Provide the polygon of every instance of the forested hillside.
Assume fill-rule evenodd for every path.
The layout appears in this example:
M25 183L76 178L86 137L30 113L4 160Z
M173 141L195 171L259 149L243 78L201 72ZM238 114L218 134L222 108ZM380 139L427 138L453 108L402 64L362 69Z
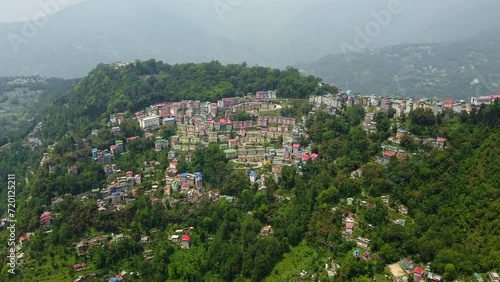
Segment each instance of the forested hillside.
M54 78L45 78L34 76L32 77L6 77L0 78L0 147L14 140L18 140L25 137L29 132L41 119L45 115L50 112L49 107L58 99L70 93L74 88L78 80L69 80Z
M50 150L28 151L16 142L0 160L0 172L6 175L15 168L22 185L19 190L16 228L19 236L31 231L34 235L22 245L25 260L17 276L20 281L69 281L83 274L89 274L86 281L101 281L125 270L130 281L328 281L331 269L335 266L335 279L339 281L386 281L387 266L409 256L416 265L428 266L443 276L443 281L470 280L475 272L483 274L500 269L500 156L500 101L470 113L454 114L447 110L437 115L423 109L415 110L405 117L395 118L394 113L356 105L342 109L339 115L333 116L320 111L310 116L304 124L307 134L300 142L304 147L311 143L311 152L320 156L297 165L283 166L281 180L277 183L270 176L265 192L250 182L246 169L228 160L218 144L210 144L193 152L189 162L180 157L176 165L179 172L202 172L205 189L226 196L215 202L206 195L197 203L182 201L170 206L170 200L182 200L186 195L166 195L163 189L166 169L171 165L166 151L154 150L154 140L148 139L136 121L130 118L124 121L120 135L113 136L104 122L116 111L136 111L156 102L186 99L214 100L264 89L277 89L280 97L305 98L310 94L325 91L317 88L318 78L303 77L294 69L282 71L242 65L223 66L216 62L204 64L167 65L159 62L150 61L116 69L111 66L100 66L80 82L73 93L62 101L63 106L46 120L45 135L58 143ZM139 136L138 140L124 144L125 153L112 157L121 170L150 175L137 185L134 200L110 209L101 209L94 189L106 187L117 177L105 174L102 164L92 159L92 147L106 148L131 136ZM410 131L397 146L397 156L381 164L382 148L400 127ZM278 114L290 112L309 113L307 101L292 103ZM369 110L377 124L377 131L369 135L361 126ZM179 229L189 237L188 248L180 247L171 237ZM99 241L85 252L77 253L76 244L86 239ZM40 215L49 209L55 217L50 226L41 226ZM161 127L153 132L160 138L172 137L176 129ZM440 149L425 140L439 136L447 138L446 146ZM353 236L345 236L346 218L356 220ZM357 237L369 238L369 248L362 249L356 244ZM271 164L265 164L255 170L263 174L271 171ZM38 162L43 151L51 157L40 167ZM0 229L0 241L5 242L10 234L4 229ZM74 271L74 264L86 263L85 271ZM94 126L102 128L96 136L89 136ZM78 174L67 172L72 165L78 165ZM401 205L407 207L408 214L397 213ZM0 262L5 263L6 253L2 248ZM0 280L9 277L4 266ZM262 232L267 227L272 227L272 232ZM28 164L33 172L25 173ZM153 193L152 186L161 187ZM57 196L61 201L54 205Z
M60 101L54 115L48 120L46 134L51 137L64 135L69 130L75 129L82 133L91 130L101 118L107 118L109 114L118 112L139 110L154 103L169 101L179 101L183 99L197 99L214 102L224 97L243 96L250 92L265 90L277 90L281 98L304 98L313 93L327 93L316 86L320 79L312 76L304 77L296 69L290 68L283 70L260 67L249 67L245 64L225 66L216 61L199 64L185 64L169 65L160 61L150 60L123 67L117 67L109 65L100 65L78 84L71 95Z

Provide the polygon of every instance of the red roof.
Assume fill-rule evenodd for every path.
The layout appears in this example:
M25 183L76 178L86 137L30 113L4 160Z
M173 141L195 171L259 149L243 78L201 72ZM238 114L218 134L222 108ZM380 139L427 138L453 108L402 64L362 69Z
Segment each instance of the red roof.
M449 99L447 99L443 101L445 102L443 103L448 104L453 104L453 100Z
M40 217L41 220L52 220L53 218L53 216L49 214L42 214Z
M346 228L352 229L353 227L354 229L354 223L350 222L348 223L346 223Z
M222 124L226 124L228 122L224 119L220 119L220 123Z
M127 175L132 174L133 174L133 171L127 171L126 173Z
M316 159L319 155L314 153L310 156L314 159Z
M310 158L310 156L306 155L307 156L303 156L303 161L307 162Z
M21 236L19 239L20 242L24 242L25 241L29 239L25 236Z
M224 101L227 102L231 102L231 98L225 98Z
M419 267L418 267L414 269L414 273L417 273L423 276L425 272L424 269L425 268Z
M386 156L393 157L395 156L395 152L389 151L388 151L384 152L385 157Z
M182 241L190 241L190 237L187 235L183 235L182 237Z
M490 96L492 97L490 98L496 99L500 99L500 94L495 94Z
M300 148L300 144L293 144L293 148Z
M438 137L437 140L439 142L444 142L448 139L442 137Z
M135 116L140 116L144 114L141 112L137 112L136 111Z

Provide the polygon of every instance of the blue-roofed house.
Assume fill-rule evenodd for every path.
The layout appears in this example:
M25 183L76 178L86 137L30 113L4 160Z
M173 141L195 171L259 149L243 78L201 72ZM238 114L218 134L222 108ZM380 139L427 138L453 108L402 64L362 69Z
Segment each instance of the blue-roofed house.
M162 123L167 127L174 127L176 125L176 121L175 117L166 117L162 119Z
M405 129L401 129L401 128L397 130L396 136L397 138L401 138L407 134L407 131Z
M360 251L356 249L353 251L353 255L356 257L359 257L360 255Z
M255 171L251 171L249 175L250 177L250 181L252 184L255 183L257 174L256 173Z

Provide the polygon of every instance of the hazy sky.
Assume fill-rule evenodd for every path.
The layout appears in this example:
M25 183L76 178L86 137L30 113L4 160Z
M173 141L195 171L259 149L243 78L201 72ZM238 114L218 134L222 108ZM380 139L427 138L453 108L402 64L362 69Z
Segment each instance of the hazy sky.
M473 37L485 31L500 31L500 0L259 0L0 0L0 51L6 51L0 58L4 69L14 69L21 64L48 67L57 59L63 64L70 58L74 58L76 66L86 62L85 71L102 62L125 61L140 58L156 58L171 62L202 61L216 59L226 62L242 62L281 67L314 61L326 55L345 51L367 49L405 43L434 43L460 40ZM47 11L60 13L52 18L42 28L29 28L29 23L6 24L1 22L31 21ZM389 5L399 2L399 12L390 12ZM66 7L79 2L71 8ZM52 75L61 75L53 71ZM82 55L89 56L85 60Z
M81 1L82 0L0 0L0 22L12 22L21 21L24 19L31 19L39 13L46 11L44 10L51 11L53 9L56 11L63 9L66 7ZM57 4L52 6L56 8L44 8L51 3L55 3Z

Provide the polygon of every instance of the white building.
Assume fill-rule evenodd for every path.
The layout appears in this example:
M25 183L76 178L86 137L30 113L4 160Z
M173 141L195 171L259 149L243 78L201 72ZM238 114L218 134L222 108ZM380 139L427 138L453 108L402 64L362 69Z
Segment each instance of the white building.
M150 129L152 129L160 126L160 118L157 116L151 116L147 117L139 118L138 120L141 128L145 130Z

